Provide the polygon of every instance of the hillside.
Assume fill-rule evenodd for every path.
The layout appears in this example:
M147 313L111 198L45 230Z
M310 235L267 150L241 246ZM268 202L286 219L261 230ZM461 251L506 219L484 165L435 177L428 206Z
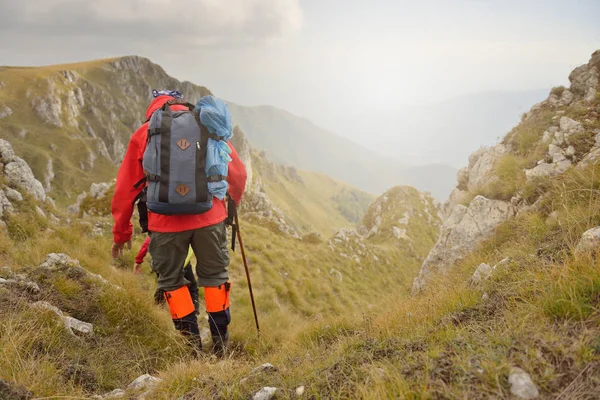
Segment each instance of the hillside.
M158 374L162 371L183 372L194 364L206 372L205 379L222 366L232 363L250 364L276 351L292 337L323 321L334 322L333 315L341 315L351 310L372 308L389 292L409 293L410 279L416 272L426 252L422 250L433 245L438 227L437 206L432 198L411 188L397 189L385 195L387 207L378 207L379 199L369 214L386 225L401 211L417 218L432 219L430 227L406 225L403 237L364 235L366 228L338 230L329 240L311 234L301 238L274 229L251 210L242 210L241 227L252 275L256 301L263 331L260 340L253 335L253 321L240 254L234 253L230 270L234 293L232 303L235 321L232 331L232 357L218 363L211 359L195 361L169 322L167 311L152 304L155 279L146 266L143 276L134 275L128 270L144 236L136 235L134 246L115 266L110 258L111 222L107 214L110 197L97 193L94 202L81 202L83 218L69 218L39 189L33 197L25 192L42 186L8 142L0 140L0 160L4 166L0 179L0 260L5 266L0 272L0 394L11 393L17 398L66 396L88 397L93 394L116 393L124 387L130 395L146 392L159 381L152 377L148 382L127 384L143 374ZM149 395L173 399L174 391L162 390ZM15 176L13 165L20 166L20 173ZM250 186L260 184L255 174ZM175 391L190 389L185 383ZM398 245L409 240L410 247ZM420 250L414 255L412 244ZM249 187L250 199L255 189Z

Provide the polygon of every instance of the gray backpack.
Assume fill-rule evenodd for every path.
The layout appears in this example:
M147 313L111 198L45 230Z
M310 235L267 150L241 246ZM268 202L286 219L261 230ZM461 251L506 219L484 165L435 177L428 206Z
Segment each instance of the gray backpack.
M202 214L211 209L213 196L208 191L208 181L224 179L223 176L207 177L206 170L206 160L207 144L210 133L200 122L199 117L192 104L173 99L165 103L162 108L153 113L149 121L147 145L143 157L143 167L147 182L147 204L148 210L154 213L166 215L187 214ZM171 111L171 105L185 105L190 110L186 111Z

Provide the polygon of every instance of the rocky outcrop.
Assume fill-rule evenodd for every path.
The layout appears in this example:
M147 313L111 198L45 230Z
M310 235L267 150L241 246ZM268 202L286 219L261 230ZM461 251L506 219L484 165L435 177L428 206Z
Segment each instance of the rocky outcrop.
M244 194L244 198L239 208L240 212L245 214L246 217L255 218L261 223L275 226L279 232L297 239L301 237L291 221L289 220L281 210L273 205L267 194L263 192L250 191Z
M368 239L381 240L391 239L395 241L409 245L413 242L411 228L417 226L426 226L436 233L441 224L440 205L429 194L420 192L416 188L409 186L399 186L389 190L373 202L367 210L358 231L365 232Z
M592 57L588 64L579 67L573 70L569 76L569 80L571 83L571 92L583 97L584 102L589 103L595 100L600 84L600 49L592 54Z
M424 286L428 275L436 271L444 272L460 259L473 250L484 240L489 239L500 224L515 215L515 209L510 203L498 200L491 200L481 196L477 196L468 207L461 205L457 205L448 219L444 222L439 239L425 260L421 268L420 273L413 283L413 293L419 292Z
M107 193L114 184L110 182L104 182L102 183L92 183L88 192L85 191L78 195L75 203L67 207L67 211L71 214L79 215L81 212L81 206L86 198L97 199L102 199L106 197Z
M581 123L565 116L561 116L558 126L552 126L542 134L542 143L549 143L547 155L546 159L540 160L537 165L533 168L525 170L525 174L528 181L538 178L559 175L567 171L573 164L573 159L576 154L576 150L572 143L571 137L576 134L584 132L585 130Z
M0 163L4 165L3 170L3 174L11 185L17 186L23 189L24 191L33 195L35 199L43 201L47 198L42 184L35 178L31 169L27 163L21 158L15 155L15 154L10 143L4 139L0 139Z
M467 175L466 187L469 191L473 191L485 184L493 183L492 179L498 179L493 176L491 181L490 174L493 170L496 162L501 156L505 155L508 151L507 147L503 144L498 144L492 147L485 147L472 154L469 158L469 164L466 171L461 173Z

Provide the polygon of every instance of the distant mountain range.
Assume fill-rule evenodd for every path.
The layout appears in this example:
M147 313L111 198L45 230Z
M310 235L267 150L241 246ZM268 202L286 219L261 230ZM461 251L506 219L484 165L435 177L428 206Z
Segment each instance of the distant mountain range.
M340 122L340 129L344 130L346 136L356 140L363 137L363 132L369 132L370 140L364 142L365 146L375 149L406 164L422 164L440 163L460 167L465 166L468 162L468 156L475 150L484 145L492 145L520 122L520 116L536 103L546 98L550 88L526 91L493 91L466 95L428 105L403 108L393 113L387 113L349 116L347 120Z
M412 166L390 156L386 156L368 148L366 144L358 143L328 131L316 125L309 120L295 115L287 111L269 106L245 107L229 103L234 120L248 136L249 140L255 148L266 151L269 158L281 164L295 166L299 168L323 173L372 193L380 193L398 184L410 184L421 190L429 191L440 200L444 200L455 185L456 168L441 164L434 164L419 166Z

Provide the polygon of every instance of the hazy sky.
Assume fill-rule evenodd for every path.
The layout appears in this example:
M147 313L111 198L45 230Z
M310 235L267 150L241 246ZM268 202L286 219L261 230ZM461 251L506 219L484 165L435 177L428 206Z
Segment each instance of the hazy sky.
M600 46L600 0L543 1L511 0L384 1L322 0L29 0L0 0L0 65L38 65L132 54L143 55L161 65L173 76L207 86L218 96L245 105L271 104L304 116L340 134L337 122L349 115L357 116L394 111L404 106L438 101L463 94L492 90L522 90L546 88L565 83L570 70L588 60L591 53Z

